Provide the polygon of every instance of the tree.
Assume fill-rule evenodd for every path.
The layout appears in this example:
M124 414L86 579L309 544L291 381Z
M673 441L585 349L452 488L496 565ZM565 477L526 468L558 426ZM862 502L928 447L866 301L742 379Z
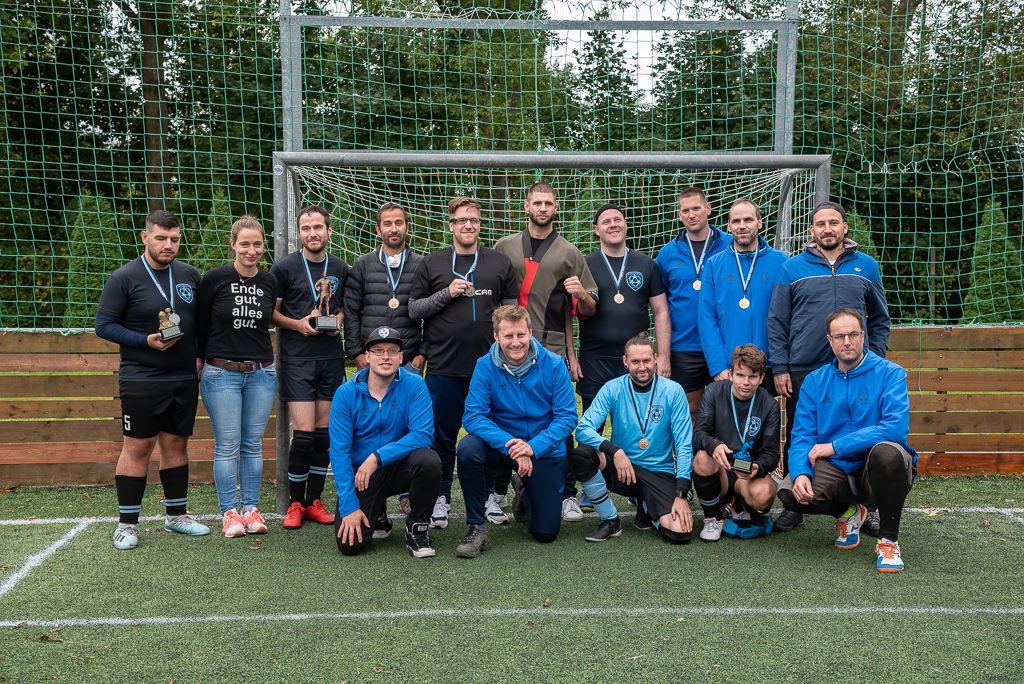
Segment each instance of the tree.
M60 328L93 327L99 296L104 283L111 273L125 263L124 249L122 239L127 237L118 228L118 217L110 201L85 189L70 206L65 217L69 237L68 278L66 293L66 306Z
M962 323L1003 323L1009 320L1019 320L1024 307L1024 275L1018 241L1010 240L1007 220L998 202L989 202L986 206L978 228L970 274L970 286L964 301Z

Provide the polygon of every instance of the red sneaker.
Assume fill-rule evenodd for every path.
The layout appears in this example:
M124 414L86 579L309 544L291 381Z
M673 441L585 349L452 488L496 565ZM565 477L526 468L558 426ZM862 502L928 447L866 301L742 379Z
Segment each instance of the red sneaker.
M335 521L335 516L329 512L323 505L320 499L316 499L304 510L304 519L324 524L333 524Z
M296 501L291 503L283 520L282 526L286 529L298 529L303 525L305 510L301 502Z

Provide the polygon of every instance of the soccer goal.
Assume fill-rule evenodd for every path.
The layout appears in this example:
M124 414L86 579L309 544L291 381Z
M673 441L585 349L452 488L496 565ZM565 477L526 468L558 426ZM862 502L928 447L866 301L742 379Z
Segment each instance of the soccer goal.
M677 194L683 187L702 187L713 207L712 224L725 227L727 205L741 197L755 202L762 210L764 225L761 233L777 248L792 254L809 236L809 214L815 203L827 199L829 192L830 156L824 155L639 153L441 153L402 151L305 151L276 153L273 158L275 256L279 258L296 249L295 211L307 204L319 204L331 214L334 232L330 249L350 261L379 245L375 230L376 210L387 201L403 206L410 215L409 243L417 251L428 252L450 245L446 206L452 196L471 196L482 203L481 241L486 245L525 227L524 199L529 186L541 180L555 187L559 206L555 227L586 254L598 246L591 219L595 209L608 201L622 206L629 228L629 246L652 255L679 233ZM278 419L278 506L287 507L288 422L281 412Z

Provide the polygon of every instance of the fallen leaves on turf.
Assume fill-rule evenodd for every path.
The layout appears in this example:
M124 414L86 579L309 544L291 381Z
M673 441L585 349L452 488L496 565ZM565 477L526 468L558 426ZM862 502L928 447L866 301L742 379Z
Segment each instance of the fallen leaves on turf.
M65 639L59 638L61 637L52 636L48 634L44 634L39 636L38 640L42 642L48 642L63 643Z
M545 599L541 606L544 608L548 608L552 605L550 599Z

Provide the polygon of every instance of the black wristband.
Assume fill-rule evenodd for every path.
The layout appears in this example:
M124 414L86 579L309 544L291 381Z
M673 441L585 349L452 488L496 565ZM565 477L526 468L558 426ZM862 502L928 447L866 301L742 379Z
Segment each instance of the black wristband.
M675 492L677 498L682 498L690 501L691 487L691 481L687 478L676 478L676 488Z
M598 449L609 458L614 458L615 453L621 448L608 440L605 440Z

